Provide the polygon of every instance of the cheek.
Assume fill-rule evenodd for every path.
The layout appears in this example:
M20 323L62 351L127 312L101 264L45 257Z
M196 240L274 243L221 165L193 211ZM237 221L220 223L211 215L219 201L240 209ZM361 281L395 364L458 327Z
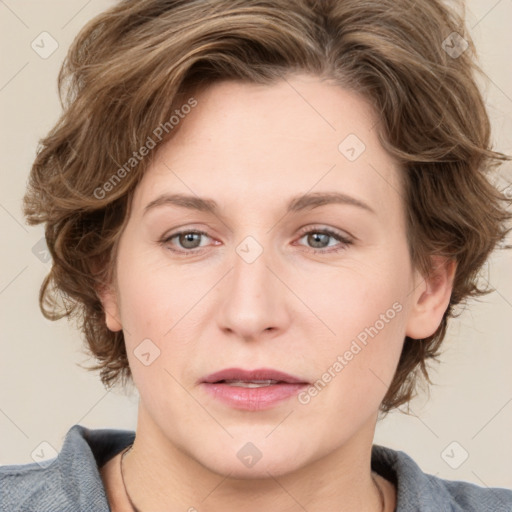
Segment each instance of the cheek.
M187 313L194 298L192 293L178 282L170 271L156 268L146 265L142 268L136 268L134 264L119 283L122 294L121 311L124 335L128 359L134 382L146 406L153 411L163 411L174 410L176 403L181 403L182 414L187 415L190 400L180 400L182 389L178 382L182 382L182 376L177 373L176 368L184 367L188 352L195 350L190 338L179 334L187 331L191 317Z
M206 309L210 301L205 296L219 278L206 268L202 274L191 268L162 262L162 258L156 259L153 251L142 253L127 247L118 263L118 286L121 291L120 312L128 357L134 380L141 393L147 390L148 395L167 397L171 389L179 389L173 376L182 383L181 368L187 368L191 355L197 352L196 346L204 320L212 312Z
M390 327L405 326L404 317L404 308L408 293L408 284L400 274L392 268L382 266L374 268L360 266L356 267L345 267L319 272L312 278L310 274L303 279L295 278L294 288L299 296L305 298L305 303L310 312L320 320L331 334L341 341L354 338L361 334L360 339L364 343L366 328L370 329L375 335L375 331L391 331Z
M346 399L355 406L359 398L372 395L379 398L384 395L396 369L404 341L409 298L406 265L392 264L384 265L381 260L379 267L361 266L356 271L354 267L340 269L308 281L299 292L308 298L308 306L316 315L306 324L311 331L309 339L317 339L313 347L307 348L321 388L323 383L337 382L328 386L334 394L344 393L351 388L350 395ZM318 333L320 328L326 333L319 338ZM317 335L312 334L316 328ZM319 323L319 318L325 326Z
M404 310L400 302L389 303L385 300L380 303L371 304L358 311L341 312L338 317L336 338L329 337L315 345L315 349L311 354L310 364L315 368L313 384L299 398L299 403L304 404L303 414L316 423L316 417L311 419L312 411L325 411L317 417L322 419L318 428L323 430L327 438L332 435L338 435L333 425L347 422L357 428L365 423L369 415L377 411L390 385L396 370L403 344L405 327L403 318ZM329 417L329 426L325 424L325 415Z
M180 266L168 264L164 258L155 258L156 251L152 249L145 252L125 250L124 258L119 260L118 267L118 281L121 292L121 317L123 326L132 342L136 342L138 338L152 338L157 343L161 342L199 299L204 290L200 279L187 275Z

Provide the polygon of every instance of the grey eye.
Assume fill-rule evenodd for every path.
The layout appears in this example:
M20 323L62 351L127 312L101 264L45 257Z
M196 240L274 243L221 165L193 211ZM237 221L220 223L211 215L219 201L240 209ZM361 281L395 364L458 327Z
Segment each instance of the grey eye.
M202 234L200 233L191 232L187 233L183 233L178 235L177 234L180 245L184 248L192 249L200 246L200 242Z
M334 237L330 235L322 233L317 233L313 232L307 235L306 234L308 243L311 244L312 247L317 248L323 248L328 246L329 239Z

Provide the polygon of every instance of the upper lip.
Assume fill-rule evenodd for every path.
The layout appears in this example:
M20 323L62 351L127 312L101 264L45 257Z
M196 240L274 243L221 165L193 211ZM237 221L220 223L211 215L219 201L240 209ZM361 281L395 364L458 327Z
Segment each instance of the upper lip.
M249 382L251 381L268 380L274 380L287 383L299 383L306 384L309 383L300 378L274 369L267 368L263 368L251 370L246 370L238 368L227 368L209 375L202 379L201 382L208 383L213 383L225 380L237 380Z

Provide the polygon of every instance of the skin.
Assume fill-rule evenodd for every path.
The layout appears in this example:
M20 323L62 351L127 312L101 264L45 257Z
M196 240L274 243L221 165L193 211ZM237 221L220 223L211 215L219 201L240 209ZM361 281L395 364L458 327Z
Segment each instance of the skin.
M310 75L294 75L269 87L224 80L194 95L199 103L182 122L173 139L163 145L135 192L130 217L120 239L115 282L101 294L108 327L113 331L124 330L129 362L140 397L136 441L122 463L128 492L139 510L246 511L381 511L379 495L371 478L371 449L379 407L396 370L405 335L418 339L434 334L449 303L455 264L438 258L436 273L427 281L411 264L406 239L404 205L398 165L383 149L375 133L376 116L364 98ZM325 373L366 327L371 326L397 302L402 308L307 405L292 398L267 411L239 411L221 403L205 393L197 381L210 373L229 367L278 369L313 383ZM367 203L374 212L349 204L329 204L286 214L285 208L291 197L311 192L340 192ZM181 193L214 199L220 207L216 214L165 204L145 210L146 206L164 193ZM101 471L114 510L130 510L119 475L119 459L116 455ZM350 134L356 134L367 148L355 161L349 161L337 147ZM254 238L264 250L254 262L248 264L235 250L248 235ZM146 367L133 352L145 338L160 349L160 355ZM249 441L263 454L255 466L246 468L236 454ZM380 476L379 481L386 495L386 510L395 510L396 488ZM180 230L204 230L208 236L191 240L168 236ZM313 236L326 227L353 241L348 245L335 238ZM191 257L171 250L195 252Z

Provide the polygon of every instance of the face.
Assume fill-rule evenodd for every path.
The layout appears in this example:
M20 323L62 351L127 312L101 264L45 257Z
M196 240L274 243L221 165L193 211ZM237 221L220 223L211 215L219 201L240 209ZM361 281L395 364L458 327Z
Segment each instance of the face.
M124 331L130 367L140 395L138 436L151 435L169 454L173 450L213 471L251 478L288 473L371 445L378 409L395 372L405 336L420 337L434 333L446 306L446 294L429 303L436 294L411 266L406 238L405 215L399 168L382 147L375 131L376 118L365 99L312 76L296 75L269 87L230 81L218 82L194 97L198 104L188 113L174 137L160 148L156 158L136 189L128 222L119 242L115 287L103 297L109 329ZM210 374L233 368L249 371L262 368L283 372L295 378L296 383L204 383ZM268 374L255 374L246 380L280 380ZM230 374L209 380L237 380L236 375ZM262 459L251 467L250 456Z

